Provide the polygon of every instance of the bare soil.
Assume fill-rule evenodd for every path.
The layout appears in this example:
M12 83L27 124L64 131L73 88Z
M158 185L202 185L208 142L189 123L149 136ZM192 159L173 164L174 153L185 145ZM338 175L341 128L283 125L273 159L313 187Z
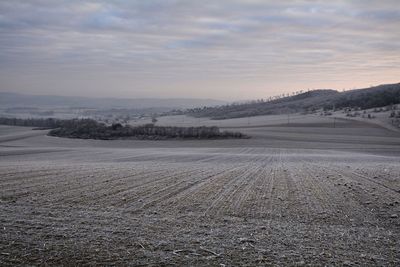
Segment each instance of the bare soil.
M46 131L32 131L26 128L0 126L0 265L107 265L162 266L178 265L193 266L270 266L280 265L301 266L314 265L381 266L400 266L400 135L367 123L343 121L336 129L320 121L307 121L302 124L284 125L280 124L256 127L242 126L241 131L254 137L245 140L181 141L106 141L65 139L45 136Z

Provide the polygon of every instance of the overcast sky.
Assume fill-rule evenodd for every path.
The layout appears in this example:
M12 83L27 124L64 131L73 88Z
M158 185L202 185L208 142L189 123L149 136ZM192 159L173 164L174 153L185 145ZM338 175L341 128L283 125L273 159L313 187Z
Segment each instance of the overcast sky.
M359 88L384 83L400 82L400 2L396 0L320 1L215 0L208 1L150 0L111 0L107 1L59 0L1 0L0 5L0 91L40 94L75 95L106 97L189 97L233 100L258 98L303 89L321 88L346 89L355 87Z

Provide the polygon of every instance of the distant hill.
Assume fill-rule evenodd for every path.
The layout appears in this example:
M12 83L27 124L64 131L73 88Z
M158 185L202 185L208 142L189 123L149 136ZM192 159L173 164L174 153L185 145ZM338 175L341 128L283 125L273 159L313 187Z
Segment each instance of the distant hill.
M177 109L198 107L207 106L213 106L226 104L227 102L211 99L179 98L162 99L154 98L144 98L132 99L128 98L124 99L120 98L102 98L61 96L49 95L33 95L4 92L0 92L0 106L5 107L48 107L46 108L59 107L86 108L96 108L100 109L115 108L130 108L141 109L158 107L156 108L166 108Z
M209 117L213 119L224 119L263 115L284 114L309 111L313 111L321 108L328 109L350 107L359 107L363 109L386 106L392 104L396 104L400 103L400 83L396 84L388 84L364 89L360 89L343 92L339 92L331 89L322 89L314 90L292 96L284 97L270 101L255 101L247 103L225 105L214 107L196 108L187 110L187 114L196 117Z
M348 91L339 94L337 98L332 99L331 105L334 104L336 108L351 107L359 107L365 109L377 107L381 107L393 104L400 104L400 83L396 84L390 84L382 85L365 89L361 89Z

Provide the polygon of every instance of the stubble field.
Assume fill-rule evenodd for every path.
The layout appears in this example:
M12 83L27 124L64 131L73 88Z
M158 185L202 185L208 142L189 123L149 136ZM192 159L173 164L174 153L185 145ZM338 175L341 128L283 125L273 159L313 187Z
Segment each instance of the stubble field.
M234 266L243 265L393 265L400 265L400 138L398 134L368 124L342 121L333 130L329 124L317 121L287 125L272 125L256 127L237 126L253 138L243 140L177 141L104 141L63 139L45 136L45 131L33 131L29 129L0 126L0 265L149 265L153 266L184 265Z

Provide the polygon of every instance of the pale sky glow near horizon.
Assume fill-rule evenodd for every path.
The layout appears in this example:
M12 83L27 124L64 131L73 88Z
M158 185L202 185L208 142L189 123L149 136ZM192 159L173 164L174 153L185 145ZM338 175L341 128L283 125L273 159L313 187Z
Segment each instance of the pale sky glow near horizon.
M400 82L400 1L394 0L372 1L368 0L308 1L215 0L211 1L147 0L126 1L120 0L101 1L61 0L5 0L0 2L0 91L35 94L70 95L80 96L141 98L146 97L169 98L210 98L226 100L256 99L294 91L320 88L341 89L362 88L380 84Z

